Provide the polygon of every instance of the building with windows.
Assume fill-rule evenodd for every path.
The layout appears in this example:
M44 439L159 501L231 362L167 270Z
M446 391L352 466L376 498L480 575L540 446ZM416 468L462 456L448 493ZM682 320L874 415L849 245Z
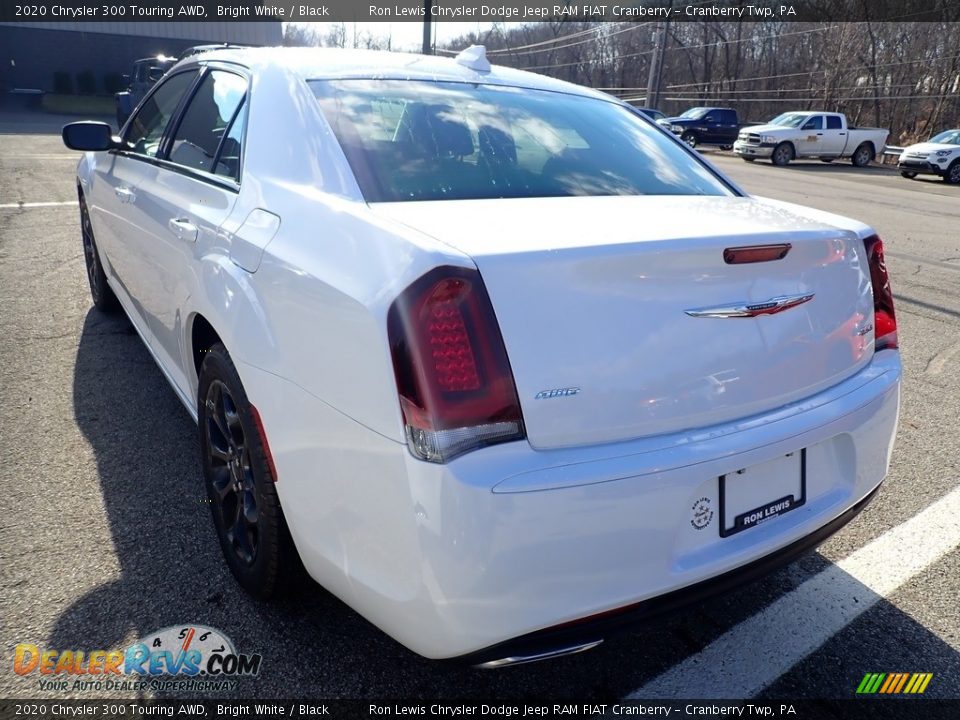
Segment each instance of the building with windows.
M72 86L77 89L77 75L83 74L85 83L93 82L95 94L108 94L114 91L120 76L130 73L133 62L137 59L161 54L176 56L185 48L196 45L226 42L247 45L269 46L282 44L282 26L280 21L246 22L34 22L0 23L0 93L15 90L32 90L53 91L56 74L68 74Z

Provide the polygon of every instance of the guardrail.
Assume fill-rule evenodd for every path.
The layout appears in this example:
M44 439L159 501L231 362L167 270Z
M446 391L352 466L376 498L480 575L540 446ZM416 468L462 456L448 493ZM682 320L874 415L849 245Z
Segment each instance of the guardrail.
M896 159L904 150L904 148L899 146L892 146L886 145L882 151L879 158L878 157L880 163L885 165L896 161Z

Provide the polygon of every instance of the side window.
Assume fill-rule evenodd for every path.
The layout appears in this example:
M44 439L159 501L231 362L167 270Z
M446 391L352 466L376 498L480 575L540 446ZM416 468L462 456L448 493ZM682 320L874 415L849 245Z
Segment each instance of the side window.
M823 116L815 116L808 119L801 129L805 130L823 130Z
M827 129L836 130L842 129L841 117L837 116L827 116Z
M158 86L129 124L124 139L129 149L136 153L156 158L164 131L184 95L192 84L196 76L195 70L174 75Z
M168 159L177 164L211 173L222 141L228 136L228 126L234 118L246 92L247 83L244 78L233 73L213 69L205 77L190 101L176 130Z
M736 124L736 116L734 110L723 110L722 113L722 122L725 124L732 125Z
M238 183L240 179L240 173L243 141L247 114L247 103L245 99L241 104L220 147L215 166L215 174L231 178Z

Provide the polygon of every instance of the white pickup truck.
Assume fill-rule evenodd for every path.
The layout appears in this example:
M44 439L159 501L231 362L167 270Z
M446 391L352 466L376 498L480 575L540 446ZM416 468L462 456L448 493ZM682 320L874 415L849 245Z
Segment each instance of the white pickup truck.
M741 129L733 151L749 163L759 158L769 158L774 165L784 166L794 159L805 158L817 158L825 162L840 158L850 158L854 166L861 167L868 165L885 147L890 130L875 128L857 128L848 126L846 116L840 113L810 111L786 112L764 125L745 127Z

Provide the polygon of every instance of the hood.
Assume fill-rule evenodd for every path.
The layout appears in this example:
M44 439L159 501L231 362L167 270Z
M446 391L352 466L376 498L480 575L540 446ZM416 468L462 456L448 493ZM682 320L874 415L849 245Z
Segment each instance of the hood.
M776 132L777 131L790 130L793 128L788 128L784 126L772 124L765 124L761 125L757 125L742 127L740 130L741 133L749 133L760 134Z
M931 153L944 150L955 151L960 151L960 146L956 145L937 143L925 142L909 146L904 149L904 153L911 153L915 152L922 153Z

